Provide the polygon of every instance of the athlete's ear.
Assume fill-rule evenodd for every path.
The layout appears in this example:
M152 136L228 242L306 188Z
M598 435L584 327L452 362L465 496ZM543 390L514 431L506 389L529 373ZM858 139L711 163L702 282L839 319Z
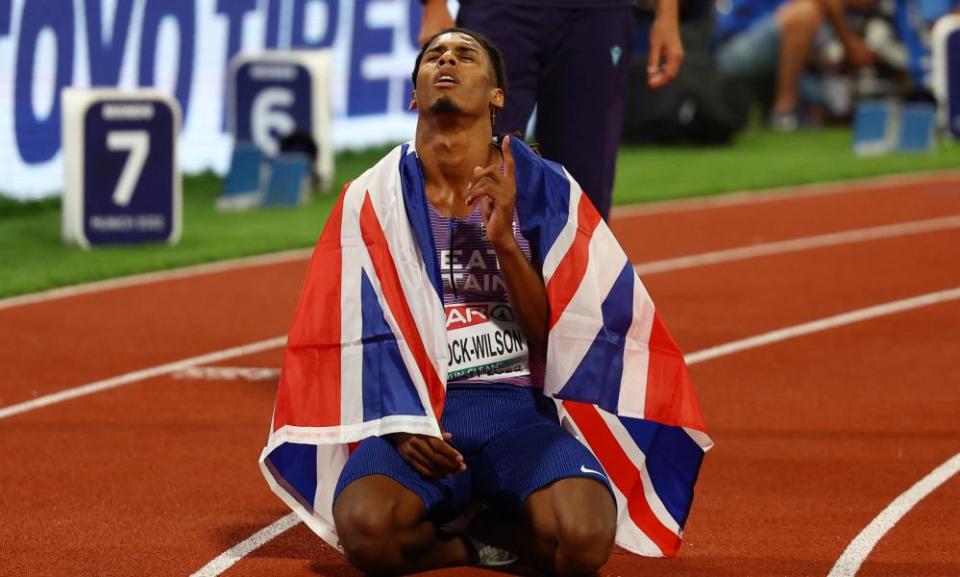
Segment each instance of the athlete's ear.
M491 100L491 105L498 109L502 109L504 105L505 101L505 95L503 89L499 87L492 89Z
M411 94L411 100L408 106L408 110L412 111L417 109L416 96L416 90L413 90Z

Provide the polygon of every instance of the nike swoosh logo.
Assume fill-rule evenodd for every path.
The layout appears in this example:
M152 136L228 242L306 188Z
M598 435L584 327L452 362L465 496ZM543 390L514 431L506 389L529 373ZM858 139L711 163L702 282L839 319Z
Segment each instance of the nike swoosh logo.
M604 478L604 479L608 479L607 478L602 472L598 471L588 468L584 465L580 465L580 471L584 473L588 473L597 475Z

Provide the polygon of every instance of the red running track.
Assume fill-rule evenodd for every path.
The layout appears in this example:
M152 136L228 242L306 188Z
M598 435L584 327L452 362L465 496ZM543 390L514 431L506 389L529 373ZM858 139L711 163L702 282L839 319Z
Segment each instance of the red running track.
M691 369L716 447L706 458L682 553L674 560L643 559L617 551L602 575L827 575L848 544L896 497L960 450L960 338L960 301L955 300L888 315L704 361ZM275 380L188 378L166 374L0 419L0 512L0 575L188 575L288 512L267 488L256 466L272 407ZM46 395L179 360L281 336L288 327L307 262L303 260L162 281L0 309L0 365L7 369L0 385L0 410ZM681 346L689 352L869 306L960 286L960 227L937 230L647 274L644 280ZM960 173L947 173L905 180L853 184L815 194L778 193L720 205L676 204L618 212L613 229L637 263L739 247L960 214ZM905 515L866 557L858 575L960 575L960 483L954 475ZM300 524L238 561L224 575L355 575L336 554ZM278 367L281 350L271 349L210 364L232 367ZM462 568L435 574L480 575L492 572Z

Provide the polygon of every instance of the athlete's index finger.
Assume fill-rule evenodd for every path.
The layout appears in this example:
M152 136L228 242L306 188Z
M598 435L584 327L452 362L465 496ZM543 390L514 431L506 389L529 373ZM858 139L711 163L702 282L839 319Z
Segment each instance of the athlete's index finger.
M504 137L501 147L505 171L506 174L513 175L515 166L510 145L512 141L512 137L508 135Z
M459 472L465 469L463 458L451 445L439 439L431 438L427 441L432 452L431 459L435 464L443 466L447 468L449 473L454 473Z
M462 461L462 457L460 453L448 443L440 439L430 437L426 440L432 450L448 460L455 462Z
M499 169L493 166L489 166L484 168L479 166L474 168L474 173L468 184L467 190L470 190L485 178L489 179L495 182L499 182Z

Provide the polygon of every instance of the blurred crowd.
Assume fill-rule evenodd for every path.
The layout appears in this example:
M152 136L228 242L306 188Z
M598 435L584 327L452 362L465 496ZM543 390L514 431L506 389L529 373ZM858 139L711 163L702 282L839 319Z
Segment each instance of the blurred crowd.
M625 121L626 142L724 142L744 126L751 111L759 109L769 130L785 132L849 121L858 100L880 98L931 102L931 28L938 19L950 13L960 14L960 0L681 0L681 30L686 56L677 81L661 91L645 90L641 78L633 78ZM645 53L649 26L640 25L634 53ZM641 20L650 22L652 11L641 9ZM644 70L635 70L635 77L643 76Z

